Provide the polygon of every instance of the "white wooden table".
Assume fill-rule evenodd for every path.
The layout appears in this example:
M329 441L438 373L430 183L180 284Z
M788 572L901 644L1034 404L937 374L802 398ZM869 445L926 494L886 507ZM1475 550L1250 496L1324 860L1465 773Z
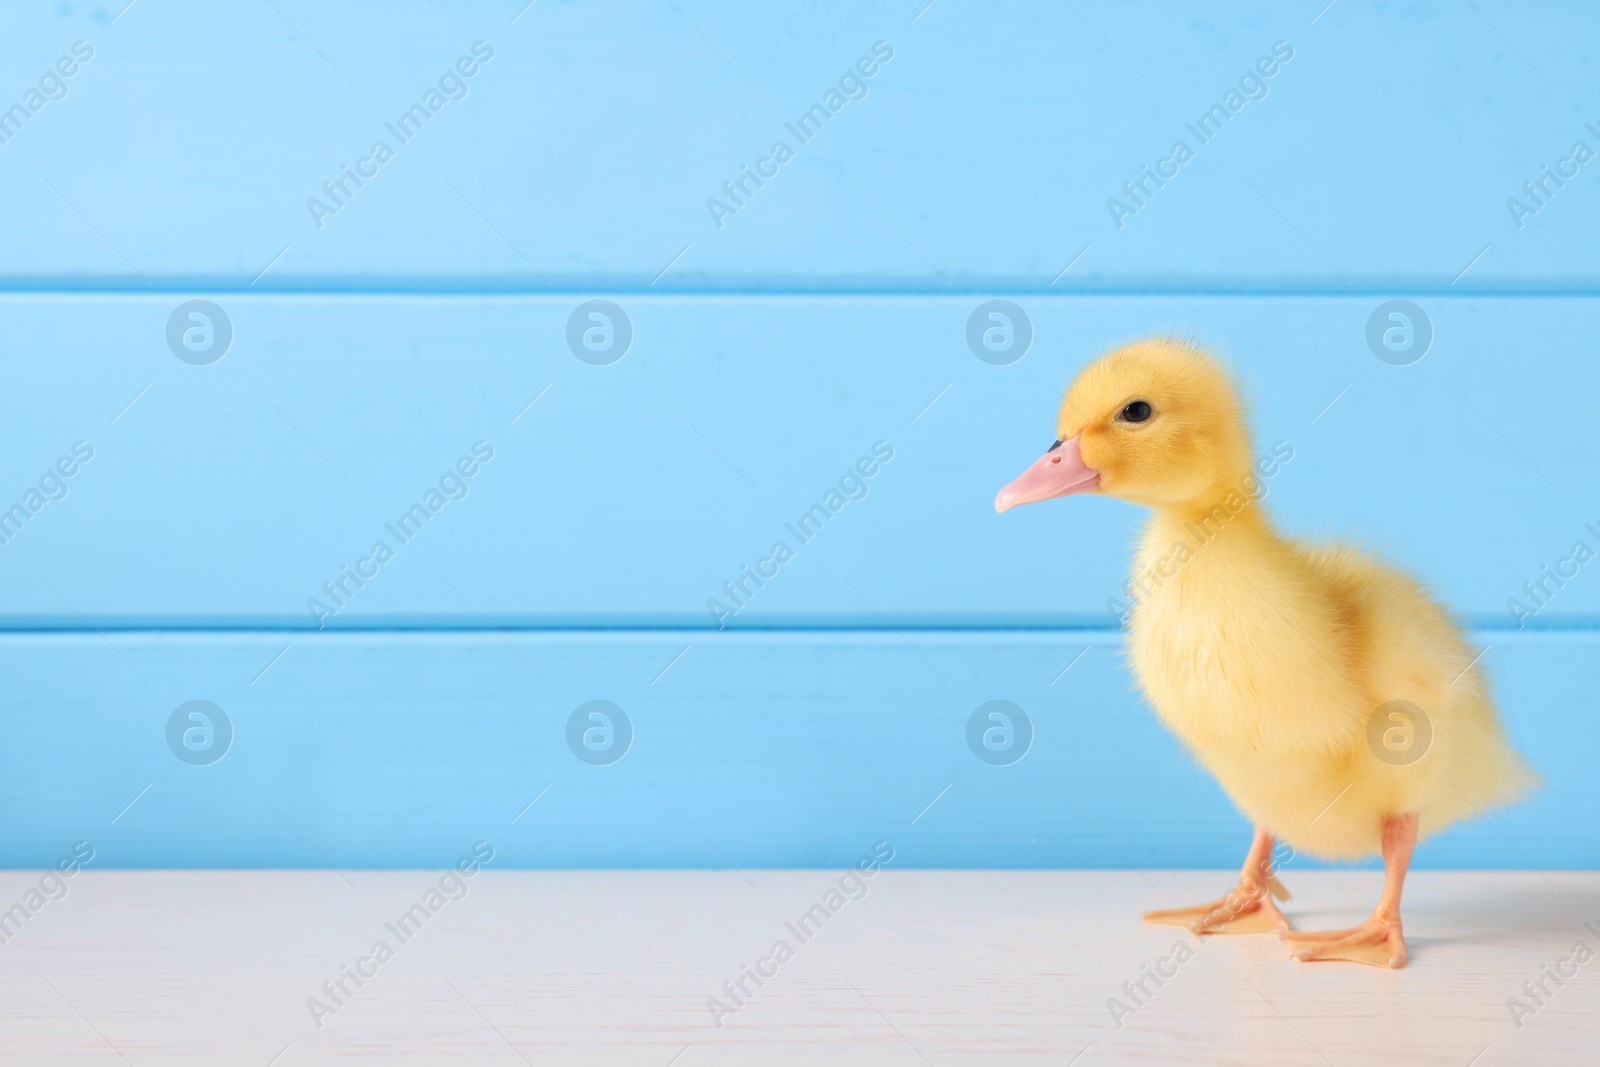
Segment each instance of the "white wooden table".
M1413 872L1405 906L1413 962L1397 973L1344 964L1293 964L1272 937L1221 937L1199 944L1178 928L1141 926L1140 909L1198 901L1227 887L1231 872L1111 872L883 871L804 942L787 927L838 885L839 872L481 872L402 941L387 927L438 883L438 872L83 871L0 943L0 1062L294 1065L332 1062L574 1064L698 1067L709 1064L1106 1064L1437 1064L1443 1067L1600 1062L1600 958L1581 967L1518 1027L1507 1004L1513 997L1535 1006L1522 989L1583 941L1599 953L1600 873ZM1350 924L1366 911L1379 888L1377 872L1287 871L1292 917L1301 928ZM781 940L794 951L758 989L737 1006L723 990ZM322 991L382 939L394 958L360 964L372 974L337 1003ZM1169 976L1139 1004L1123 989L1166 956ZM21 899L39 875L0 871L0 905ZM331 1009L316 1026L307 1000L315 996ZM737 1009L713 1025L710 998ZM1114 1022L1110 998L1135 1011ZM1177 942L1189 945L1192 959L1171 958Z

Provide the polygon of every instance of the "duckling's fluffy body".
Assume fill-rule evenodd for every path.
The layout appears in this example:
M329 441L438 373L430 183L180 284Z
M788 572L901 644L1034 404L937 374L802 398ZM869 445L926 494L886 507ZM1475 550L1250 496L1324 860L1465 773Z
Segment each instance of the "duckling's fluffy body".
M1131 618L1131 661L1140 686L1164 723L1184 741L1246 814L1299 849L1322 858L1354 858L1379 850L1385 817L1414 812L1423 835L1511 798L1532 779L1503 736L1475 658L1458 627L1418 583L1356 546L1303 544L1277 534L1264 511L1242 403L1231 377L1211 356L1184 342L1161 338L1116 349L1082 371L1063 402L1056 429L1099 479L1094 489L1153 509L1136 557L1137 595ZM1427 720L1408 723L1421 758L1405 763L1375 741L1420 715L1390 721L1385 704L1408 700ZM1148 417L1129 422L1125 406L1138 397Z
M1171 558L1175 543L1196 546L1169 579L1154 585L1132 610L1130 656L1139 684L1162 721L1182 739L1243 812L1304 853L1328 859L1353 859L1378 851L1384 816L1415 811L1421 837L1513 797L1530 778L1506 743L1470 650L1445 612L1414 580L1350 545L1304 545L1276 535L1259 516L1246 513L1200 527L1158 512L1148 525L1138 555L1141 574ZM1379 758L1384 733L1394 729L1405 744L1428 747L1419 760L1402 764ZM1393 721L1381 708L1399 699L1422 709L1432 733L1409 710ZM1192 531L1216 528L1209 541Z

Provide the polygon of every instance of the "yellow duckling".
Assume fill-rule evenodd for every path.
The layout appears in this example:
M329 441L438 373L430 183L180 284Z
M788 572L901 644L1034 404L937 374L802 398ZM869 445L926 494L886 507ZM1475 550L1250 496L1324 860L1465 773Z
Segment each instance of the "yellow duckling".
M1534 780L1505 738L1469 647L1447 613L1412 579L1356 547L1299 543L1276 533L1259 502L1261 483L1251 449L1242 406L1229 374L1207 354L1184 342L1158 338L1115 349L1083 370L1064 398L1050 450L996 496L996 509L1087 491L1108 494L1152 509L1137 556L1128 648L1141 689L1165 725L1187 745L1257 829L1236 889L1216 902L1146 914L1147 921L1186 925L1198 933L1279 931L1298 960L1340 959L1394 968L1407 961L1399 908L1404 877L1417 839L1514 797ZM1273 900L1288 897L1269 866L1275 838L1317 858L1346 859L1382 852L1385 887L1369 919L1350 929L1294 934Z

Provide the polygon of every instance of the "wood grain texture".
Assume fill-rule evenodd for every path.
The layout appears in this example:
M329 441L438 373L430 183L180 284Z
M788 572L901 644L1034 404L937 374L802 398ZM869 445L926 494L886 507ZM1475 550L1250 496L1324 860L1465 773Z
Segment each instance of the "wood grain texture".
M1140 909L1214 896L1233 879L1233 871L1068 872L939 872L896 870L897 857L803 943L786 926L839 887L840 871L707 872L506 872L483 869L402 945L385 927L438 885L438 871L356 872L351 884L314 872L84 872L0 950L0 1012L10 1061L77 1064L149 1061L293 1065L326 1063L779 1064L1378 1064L1493 1067L1591 1062L1600 1004L1588 963L1518 1027L1507 1004L1582 941L1595 948L1600 877L1592 872L1511 873L1415 872L1408 886L1405 917L1412 962L1397 973L1344 964L1293 964L1273 937L1218 937L1201 944L1179 929L1140 925ZM1340 926L1362 916L1379 890L1376 872L1311 872L1284 867L1296 923ZM393 957L316 1027L306 1003L385 938ZM784 939L794 954L718 1029L707 1004ZM1107 1004L1157 964L1171 975L1118 1027ZM0 882L6 900L32 882L18 871ZM1172 972L1177 943L1193 954Z
M1239 863L1250 828L1132 692L1115 632L790 632L710 635L663 631L571 633L141 633L10 635L0 639L0 663L12 707L0 806L27 816L0 822L0 854L7 866L45 866L74 840L90 840L108 867L372 867L440 865L466 836L494 836L507 867L702 867L833 866L850 862L860 840L901 839L902 862L917 867L1222 867ZM1513 740L1546 782L1523 803L1422 843L1418 866L1540 869L1600 864L1593 699L1600 663L1591 634L1555 633L1539 636L1479 635ZM165 731L177 707L196 698L214 702L232 724L232 744L220 761L200 767L179 761ZM612 700L633 727L626 755L607 766L582 762L568 742L567 723L581 703ZM1033 728L1031 742L1009 766L983 763L968 744L969 722L980 705L996 699L1014 702Z

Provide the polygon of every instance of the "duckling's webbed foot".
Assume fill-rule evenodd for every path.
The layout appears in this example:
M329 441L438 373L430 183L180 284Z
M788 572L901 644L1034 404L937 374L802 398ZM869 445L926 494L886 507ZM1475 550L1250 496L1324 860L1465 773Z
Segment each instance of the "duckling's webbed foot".
M1196 935L1268 933L1289 930L1289 923L1272 899L1287 900L1290 895L1270 870L1273 835L1258 827L1237 886L1224 897L1196 906L1157 910L1143 913L1144 922L1184 926Z
M1386 817L1382 829L1382 851L1385 863L1385 885L1378 904L1369 918L1358 926L1345 929L1317 932L1285 932L1279 936L1290 946L1291 958L1302 961L1341 960L1394 969L1404 967L1408 958L1400 917L1401 892L1416 839L1418 824L1417 814Z
M1288 922L1273 902L1270 894L1241 885L1224 897L1208 903L1189 907L1150 911L1143 914L1144 922L1184 926L1197 935L1268 933L1288 930Z
M1398 914L1382 915L1376 913L1360 926L1341 930L1314 932L1284 932L1279 936L1289 945L1291 958L1301 961L1343 960L1378 967L1395 969L1405 966L1407 951Z

